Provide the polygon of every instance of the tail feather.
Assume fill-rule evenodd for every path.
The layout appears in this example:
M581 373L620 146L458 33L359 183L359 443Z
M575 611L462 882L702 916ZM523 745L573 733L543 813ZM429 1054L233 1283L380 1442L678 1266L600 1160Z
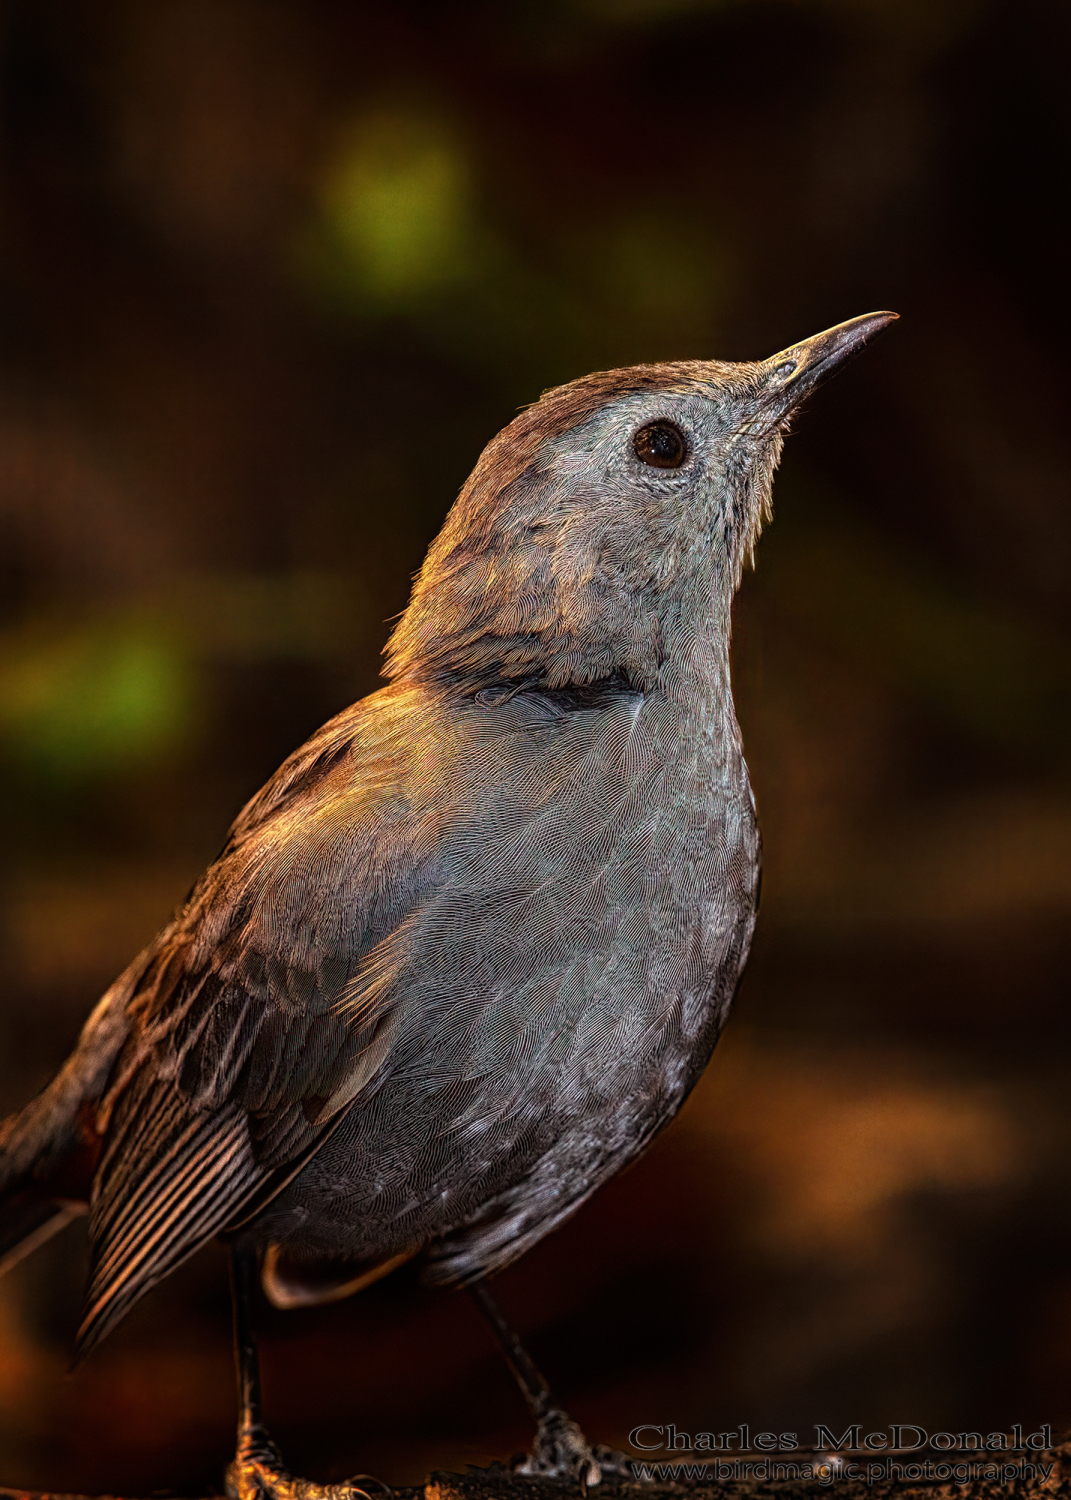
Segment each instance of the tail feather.
M76 1218L88 1213L88 1204L75 1200L53 1200L46 1198L17 1195L16 1199L7 1201L0 1210L0 1277L63 1229Z
M93 1103L101 1096L116 1058L129 1031L127 1003L159 947L155 942L110 987L88 1019L73 1053L46 1089L16 1114L0 1123L0 1275L86 1210L99 1142L93 1127Z

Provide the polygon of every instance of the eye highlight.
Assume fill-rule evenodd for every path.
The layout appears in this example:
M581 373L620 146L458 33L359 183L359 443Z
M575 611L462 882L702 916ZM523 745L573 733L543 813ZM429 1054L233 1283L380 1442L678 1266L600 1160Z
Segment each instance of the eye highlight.
M684 435L675 424L664 420L650 423L636 433L633 440L634 451L638 460L648 466L665 469L678 468L688 455L688 445Z

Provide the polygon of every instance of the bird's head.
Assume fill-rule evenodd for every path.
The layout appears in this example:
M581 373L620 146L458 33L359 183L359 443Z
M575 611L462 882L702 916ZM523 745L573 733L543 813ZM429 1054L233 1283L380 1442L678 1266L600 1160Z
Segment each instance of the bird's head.
M489 443L431 548L388 648L388 676L446 683L464 692L579 686L617 674L643 687L676 652L703 646L727 656L731 599L769 511L772 480L789 420L809 393L897 315L884 311L856 318L753 364L695 361L646 365L594 374L547 392Z

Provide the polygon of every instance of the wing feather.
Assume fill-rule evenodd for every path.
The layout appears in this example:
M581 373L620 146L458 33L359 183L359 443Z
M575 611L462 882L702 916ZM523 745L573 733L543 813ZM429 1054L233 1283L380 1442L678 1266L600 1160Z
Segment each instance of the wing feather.
M104 1142L91 1204L91 1277L78 1344L80 1356L100 1340L136 1300L220 1230L236 1224L289 1180L333 1129L343 1108L369 1081L388 1051L381 1006L352 1021L337 1013L335 1002L357 967L362 950L378 936L369 918L372 897L406 909L405 887L420 859L395 835L387 878L368 870L379 855L380 818L376 800L400 778L379 763L404 754L403 721L389 711L398 691L387 690L342 715L298 752L239 817L220 858L194 890L128 1002L132 1028L97 1111Z
M239 1107L193 1115L173 1085L153 1083L141 1098L130 1098L114 1126L111 1169L101 1173L102 1187L91 1206L91 1239L95 1251L83 1319L78 1335L78 1358L88 1352L141 1296L218 1232L270 1174L253 1160L246 1118Z

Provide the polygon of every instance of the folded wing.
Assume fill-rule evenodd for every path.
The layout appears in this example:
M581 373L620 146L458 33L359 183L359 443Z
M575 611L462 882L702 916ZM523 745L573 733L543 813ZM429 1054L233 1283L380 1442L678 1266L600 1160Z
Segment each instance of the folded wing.
M399 691L389 689L342 715L292 757L237 821L224 851L192 893L128 1003L132 1027L96 1116L104 1141L91 1207L92 1274L78 1344L80 1356L99 1341L136 1300L215 1234L246 1217L290 1180L333 1128L345 1107L374 1077L389 1049L390 1005L365 1004L356 1015L338 1011L362 958L427 889L430 840L394 806L420 716L398 711Z

